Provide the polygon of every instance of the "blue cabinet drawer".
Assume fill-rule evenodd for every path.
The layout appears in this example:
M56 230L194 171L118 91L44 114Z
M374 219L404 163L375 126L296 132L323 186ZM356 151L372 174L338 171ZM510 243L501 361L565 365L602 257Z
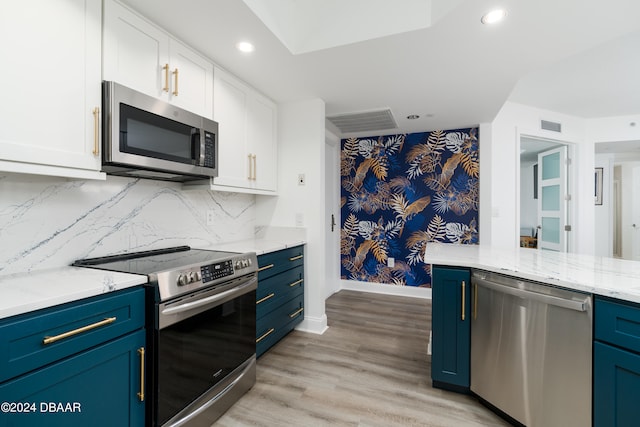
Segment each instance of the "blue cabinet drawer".
M304 295L300 294L257 321L256 353L258 357L281 339L303 320L304 316Z
M259 281L257 290L256 313L258 320L283 303L302 293L304 289L304 271L302 266L298 266L281 274Z
M304 245L294 247L258 256L258 263L259 267L258 272L258 279L262 280L284 271L304 264Z
M595 326L594 337L598 340L603 341L640 353L640 305L629 303L624 303L600 298L596 298L595 303Z
M143 388L144 373L140 370L145 366L142 358L146 357L141 349L145 347L145 334L144 329L127 335L4 383L0 385L0 402L15 402L23 408L27 408L29 412L9 412L0 414L0 427L11 426L89 426L93 427L130 426L141 426L145 424L145 410L146 392Z
M10 379L37 368L41 367L128 333L144 326L144 289L134 288L83 300L4 319L0 324L0 382Z

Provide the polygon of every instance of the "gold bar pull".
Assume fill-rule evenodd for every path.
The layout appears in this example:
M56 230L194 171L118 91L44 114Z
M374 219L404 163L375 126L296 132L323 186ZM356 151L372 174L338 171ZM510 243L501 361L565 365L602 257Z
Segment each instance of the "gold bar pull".
M169 93L169 65L167 62L162 68L164 71L164 81L165 83L162 90L165 92Z
M463 281L461 282L462 294L462 302L461 320L464 321L465 319L465 289L466 285L465 281Z
M100 130L99 117L100 111L98 107L95 107L92 113L93 113L94 119L94 147L93 152L94 156L98 156L99 154L99 128Z
M178 74L179 72L177 67L173 72L174 76L174 89L172 93L174 96L178 96Z
M145 351L144 347L140 347L137 351L140 356L140 367L141 371L140 380L140 392L136 393L138 397L141 402L144 401L145 393L145 383L144 379L145 365Z
M248 179L251 180L253 179L253 172L252 174L253 169L252 156L251 154L248 154L249 164L249 174Z
M270 264L259 268L258 271L259 272L269 269L274 267L274 264Z
M305 280L301 279L299 280L298 280L294 282L289 285L291 287L293 287L303 282Z
M303 312L304 308L301 308L299 309L293 313L289 315L290 318L294 318L295 317L301 313Z
M257 159L256 161L257 156L254 154L252 155L253 161L253 180L255 181L257 178Z
M473 319L476 320L477 318L477 314L478 294L478 287L477 283L474 283L474 302L473 315Z
M303 255L298 255L300 256L297 256L289 258L289 261L295 261L303 258Z
M264 334L260 337L256 339L256 343L258 343L269 335L275 331L275 329L273 328L271 328Z
M46 336L43 340L44 345L50 344L63 339L85 332L115 322L116 317L111 317L103 320L80 328L51 337Z
M257 305L275 296L275 293L272 293L268 295L257 301L256 304Z

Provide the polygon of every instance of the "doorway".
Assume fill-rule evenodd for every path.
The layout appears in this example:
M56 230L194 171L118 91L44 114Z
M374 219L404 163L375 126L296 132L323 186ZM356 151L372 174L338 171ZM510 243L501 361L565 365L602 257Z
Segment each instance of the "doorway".
M570 178L569 162L563 159L571 156L571 145L564 142L534 136L520 135L520 175L519 226L520 246L535 249L541 248L565 252L569 251L568 229L564 227L570 223L570 206L568 197ZM557 177L553 183L558 184L558 191L546 185L547 172L542 172L543 166L540 159L548 158L547 153L566 152L562 156L558 156ZM554 194L555 200L553 212L553 218L548 217L551 211L543 203L543 194L547 200L550 193ZM541 240L543 225L547 230L545 241ZM553 233L551 242L547 241ZM550 224L554 225L550 231Z
M640 260L640 141L595 142L595 167L602 170L602 192L595 206L595 237L596 255L634 260Z

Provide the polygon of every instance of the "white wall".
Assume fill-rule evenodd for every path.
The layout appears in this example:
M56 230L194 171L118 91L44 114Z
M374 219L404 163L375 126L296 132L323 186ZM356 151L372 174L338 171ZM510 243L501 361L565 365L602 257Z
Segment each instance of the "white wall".
M574 232L570 233L570 251L582 253L593 253L594 244L593 229L594 213L592 196L594 151L592 142L585 141L585 120L580 118L509 102L507 101L491 124L490 153L490 161L487 166L485 155L481 154L480 159L481 174L488 169L490 173L481 175L481 186L483 179L489 179L489 197L481 190L481 217L490 214L491 218L489 227L490 239L481 236L481 242L500 247L516 247L519 243L520 206L518 202L520 187L519 160L520 136L525 135L565 142L574 144L572 164L577 179L569 184L572 201L570 217ZM540 120L545 120L562 123L562 133L540 130Z
M278 176L278 197L258 196L256 200L256 221L258 225L265 225L291 227L297 226L306 227L307 241L305 257L305 319L297 329L318 333L322 333L326 328L327 322L325 311L325 279L326 275L325 260L325 163L325 104L320 98L278 105L278 131L279 135L278 154L279 171ZM298 185L298 176L301 172L305 174L306 185Z

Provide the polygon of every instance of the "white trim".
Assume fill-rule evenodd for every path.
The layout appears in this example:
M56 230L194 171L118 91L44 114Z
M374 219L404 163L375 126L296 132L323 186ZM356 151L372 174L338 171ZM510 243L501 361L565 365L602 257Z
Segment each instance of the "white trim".
M306 315L304 319L294 330L322 335L328 328L327 323L327 318L325 313L321 318L313 318Z
M413 297L417 298L428 299L432 299L432 292L431 288L423 288L411 286L399 286L388 284L375 283L346 280L341 280L341 290L351 290L363 292L367 292L390 295Z

